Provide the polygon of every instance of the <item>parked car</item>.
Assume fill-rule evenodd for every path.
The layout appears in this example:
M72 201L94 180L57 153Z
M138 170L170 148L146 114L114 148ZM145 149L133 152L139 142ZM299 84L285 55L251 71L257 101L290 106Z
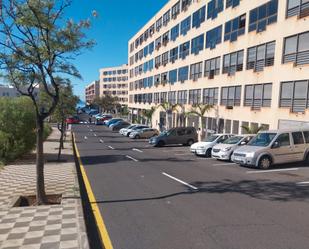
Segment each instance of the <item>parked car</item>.
M125 131L123 135L129 137L129 136L131 133L132 132L143 129L144 128L149 128L148 126L144 125L138 125L134 126L135 127L129 129L126 131Z
M253 134L249 134L247 135L241 135L233 136L227 139L221 143L215 145L212 149L211 156L216 159L221 160L226 160L230 161L233 153L235 149L236 149L240 146L246 145L255 135Z
M206 139L204 141L198 142L194 144L190 147L190 150L191 152L201 156L211 157L211 153L213 146L214 146L219 143L221 143L232 136L231 134L213 134L213 135L206 137Z
M106 121L104 121L104 124L108 127L112 124L122 120L124 119L118 118L113 118L111 119L110 119Z
M93 117L94 116L98 114L99 113L98 110L94 110L96 109L92 110L87 114Z
M129 136L130 138L137 139L144 138L148 139L155 136L159 135L159 131L157 129L151 128L146 128L132 132L131 133Z
M66 123L69 124L79 124L80 123L80 119L78 117L74 116L72 117L70 117L66 119Z
M95 124L98 125L104 124L104 121L108 121L108 120L112 119L112 115L106 114L107 115L102 115L102 117L96 117Z
M276 164L291 163L291 162L304 161L304 160L309 164L309 130L292 129L290 130L282 130L262 131L257 134L248 144L239 148L235 150L232 156L232 161L239 164L252 166L261 168L262 169L267 169Z
M122 128L130 126L130 123L125 121L119 121L115 123L110 126L110 127L112 130L113 131L118 131Z
M149 143L155 146L160 147L165 146L163 145L176 144L189 145L189 146L198 141L198 136L195 128L193 127L175 127L177 128L172 128L167 131L165 131L161 133L157 136L150 138Z
M128 127L123 128L119 130L119 133L122 135L124 135L125 131L126 133L128 129L132 129L134 127L138 125L139 124L133 124Z

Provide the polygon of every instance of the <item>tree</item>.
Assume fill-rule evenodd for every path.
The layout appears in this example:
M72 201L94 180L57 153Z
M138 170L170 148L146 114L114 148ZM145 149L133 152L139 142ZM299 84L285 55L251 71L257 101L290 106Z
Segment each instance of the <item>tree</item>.
M157 108L153 106L149 109L145 109L142 111L142 115L145 119L146 117L147 123L148 126L150 122L151 125L152 123L152 117Z
M190 111L185 114L188 115L195 115L199 117L199 121L201 130L201 137L203 137L205 136L204 125L203 120L202 120L206 113L208 113L212 108L213 110L213 106L208 104L196 104L192 106Z
M242 125L241 128L244 129L246 134L257 134L259 131L264 130L265 130L265 126L262 125L257 127L256 126Z
M104 95L104 96L97 98L93 101L93 104L95 104L102 108L102 111L105 112L110 112L116 110L117 107L119 106L118 97L116 97L109 95Z
M71 4L69 0L58 1L54 0L6 0L2 2L0 20L0 69L3 75L9 83L16 87L20 94L30 97L35 107L36 119L36 188L37 205L48 203L45 191L44 170L43 135L44 120L52 114L56 107L59 99L59 90L64 81L62 80L68 76L81 78L79 72L70 61L75 57L80 54L82 50L92 47L95 42L87 40L85 35L84 30L90 27L89 21L81 21L77 23L72 20L65 20L65 12ZM38 87L50 97L51 101L49 105L42 104L36 97L34 89Z
M164 102L159 105L159 107L161 107L163 109L166 114L166 129L169 129L170 128L169 119L168 120L169 113L171 113L178 110L176 109L181 105L177 104L172 104L168 102Z

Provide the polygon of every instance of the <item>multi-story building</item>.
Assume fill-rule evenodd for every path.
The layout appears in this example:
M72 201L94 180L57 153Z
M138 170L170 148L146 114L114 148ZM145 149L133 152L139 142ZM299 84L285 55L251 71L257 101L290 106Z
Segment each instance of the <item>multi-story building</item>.
M118 97L118 100L121 105L127 105L128 103L128 66L127 64L117 67L104 68L100 69L100 87L101 89L100 96L106 95L110 95L116 97Z
M21 95L21 94L14 86L6 85L1 85L0 83L0 97L9 97L13 98L16 97L20 97ZM34 88L34 96L37 97L39 92L39 87L35 87L37 88ZM23 93L27 93L27 88L22 88L24 89L21 89Z
M94 99L99 97L100 95L100 81L97 80L90 83L90 84L85 87L85 97L86 103L91 103L95 100Z
M170 115L173 125L182 125L180 116L195 104L210 104L214 107L203 120L207 128L221 132L242 133L241 125L259 126L263 124L270 129L308 125L309 117L309 0L170 0L129 42L129 106L135 114L140 110L165 102L172 104L181 104L182 108ZM165 122L165 115L159 107L153 117L153 126ZM198 125L198 119L193 117L186 120L186 125Z

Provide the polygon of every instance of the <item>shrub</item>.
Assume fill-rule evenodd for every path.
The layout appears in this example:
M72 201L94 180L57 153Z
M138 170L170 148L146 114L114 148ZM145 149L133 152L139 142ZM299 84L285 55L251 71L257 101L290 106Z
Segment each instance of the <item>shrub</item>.
M29 98L25 97L18 98L0 98L0 160L4 163L13 160L18 157L25 153L30 151L34 148L36 141L35 126L36 128L35 113L34 106Z
M51 133L52 131L52 126L51 128L50 124L46 123L44 123L44 127L43 138L45 141Z

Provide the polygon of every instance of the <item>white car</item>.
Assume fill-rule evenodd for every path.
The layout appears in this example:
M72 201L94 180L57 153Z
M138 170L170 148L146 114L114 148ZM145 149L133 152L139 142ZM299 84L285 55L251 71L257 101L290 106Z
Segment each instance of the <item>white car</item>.
M134 127L127 130L123 133L123 135L129 137L130 133L135 131L138 130L145 128L149 128L148 126L144 125L138 125L134 126Z
M246 135L239 135L233 136L219 144L216 144L212 149L211 155L213 159L214 158L220 160L226 160L230 161L231 159L231 157L235 149L236 149L240 146L245 145L256 135L253 134L250 134Z
M213 147L214 146L219 143L220 143L233 136L234 135L228 134L214 134L210 136L209 136L203 141L195 143L192 146L191 144L190 150L191 152L201 156L211 157L211 151Z
M139 124L133 124L128 127L120 129L119 132L121 135L125 135L125 134L128 130L133 128Z

